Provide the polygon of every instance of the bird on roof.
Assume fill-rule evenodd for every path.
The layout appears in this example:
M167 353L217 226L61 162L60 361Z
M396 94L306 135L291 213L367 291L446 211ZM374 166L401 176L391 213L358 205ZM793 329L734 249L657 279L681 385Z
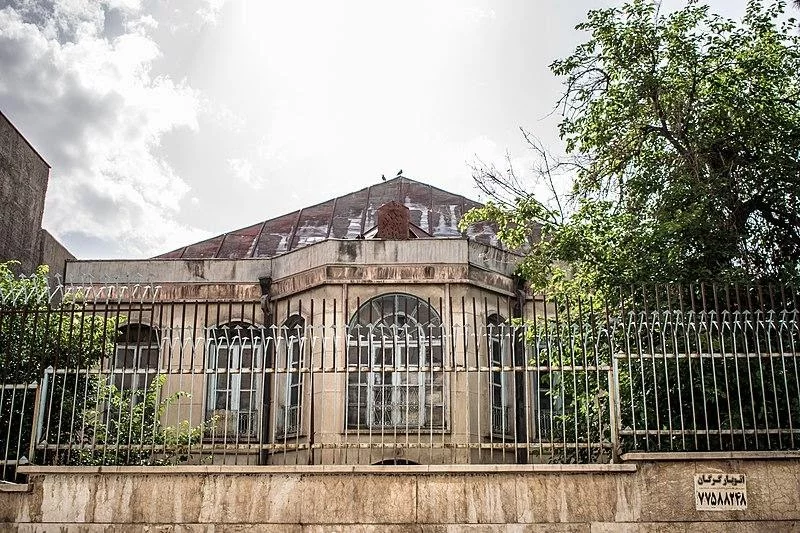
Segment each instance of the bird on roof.
M397 173L396 177L401 177L403 172L403 171L401 168Z
M386 181L386 178L384 174L382 174L381 177L382 181Z

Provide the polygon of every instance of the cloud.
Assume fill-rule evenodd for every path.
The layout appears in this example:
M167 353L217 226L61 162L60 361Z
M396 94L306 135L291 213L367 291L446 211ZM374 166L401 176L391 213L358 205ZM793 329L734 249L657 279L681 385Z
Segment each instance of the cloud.
M263 180L254 174L253 164L248 159L238 158L231 158L227 160L228 167L235 178L243 182L253 188L257 190L262 188L264 184Z
M205 236L205 232L177 223L176 218L182 200L190 188L157 150L164 134L180 129L196 129L200 94L185 83L152 74L152 65L161 52L149 33L156 25L137 0L35 2L27 0L12 3L0 13L0 105L26 134L52 166L44 224L80 257L89 254L102 257L152 255ZM109 34L107 20L117 20L117 30Z
M216 24L220 12L227 0L202 0L196 12L203 22L210 24Z

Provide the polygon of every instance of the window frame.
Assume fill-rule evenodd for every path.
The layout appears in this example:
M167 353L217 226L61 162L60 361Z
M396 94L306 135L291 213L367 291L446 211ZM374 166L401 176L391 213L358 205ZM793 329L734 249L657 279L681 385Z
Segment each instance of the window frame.
M513 418L509 410L512 404L510 400L511 388L508 372L504 371L503 367L509 366L511 354L510 346L511 340L511 330L507 320L497 313L492 313L486 317L487 363L489 370L487 395L489 415L490 435L497 437L505 438L514 435ZM498 394L500 405L496 405L496 394Z
M262 408L260 402L262 387L262 376L258 369L263 368L264 354L263 327L240 320L233 320L208 329L206 345L205 370L207 374L206 386L205 411L206 419L210 420L220 412L224 413L222 423L209 424L207 436L216 439L257 440L260 434ZM220 350L225 349L225 366L220 366ZM219 407L219 393L225 393L225 406ZM229 417L231 413L235 413L236 419L232 429ZM248 406L244 410L242 406L243 394L246 394ZM250 350L248 367L244 365L247 358L245 351ZM243 386L243 379L246 375L250 385ZM243 335L241 331L249 331L250 335ZM220 388L220 379L225 380Z
M303 423L303 395L306 389L303 370L307 366L306 331L306 320L301 314L293 314L287 318L279 329L278 355L280 359L276 367L283 370L285 375L281 377L276 376L276 383L280 385L282 389L280 393L283 400L275 411L274 430L274 438L279 439L294 438L302 435Z
M152 389L151 384L160 371L161 358L160 337L157 328L145 323L130 323L117 327L117 338L114 348L114 355L110 362L108 382L115 387L121 393L129 392L134 404L142 401L147 394ZM127 365L128 357L121 352L133 351L132 365ZM141 364L144 351L148 351L148 355L145 364ZM135 340L131 338L131 331L136 328ZM151 360L152 352L155 352L155 361ZM130 383L126 387L126 379L129 375Z
M446 383L443 371L433 369L442 366L444 354L439 313L425 300L407 293L387 293L370 299L358 307L349 323L347 338L347 363L345 425L348 431L417 431L423 429L444 429L447 425ZM428 397L434 398L438 391L440 400L434 403ZM387 300L392 303L387 314ZM415 356L409 355L411 349L415 350ZM428 318L423 323L417 318ZM404 305L398 305L402 298ZM365 310L370 312L364 317Z

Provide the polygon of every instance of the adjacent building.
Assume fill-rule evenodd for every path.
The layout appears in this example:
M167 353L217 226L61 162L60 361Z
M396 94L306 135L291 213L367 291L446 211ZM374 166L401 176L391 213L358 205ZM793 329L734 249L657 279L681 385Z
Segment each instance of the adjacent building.
M50 166L1 111L0 114L0 262L11 260L19 261L21 273L30 273L40 264L48 264L52 271L61 274L66 260L75 259L73 255L46 230L42 229L42 220L49 175Z

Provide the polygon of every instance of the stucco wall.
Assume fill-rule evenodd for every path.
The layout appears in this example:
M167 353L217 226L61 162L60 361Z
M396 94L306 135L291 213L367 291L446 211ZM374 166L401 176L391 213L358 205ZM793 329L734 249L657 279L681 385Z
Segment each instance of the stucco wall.
M24 531L202 531L212 529L246 531L343 531L358 525L357 531L574 531L579 532L642 531L800 531L800 461L784 460L709 460L594 466L563 465L428 467L322 467L217 467L128 469L109 467L101 469L31 469L29 493L0 492L0 528ZM693 475L697 472L743 473L747 475L748 506L746 511L707 512L694 510Z

